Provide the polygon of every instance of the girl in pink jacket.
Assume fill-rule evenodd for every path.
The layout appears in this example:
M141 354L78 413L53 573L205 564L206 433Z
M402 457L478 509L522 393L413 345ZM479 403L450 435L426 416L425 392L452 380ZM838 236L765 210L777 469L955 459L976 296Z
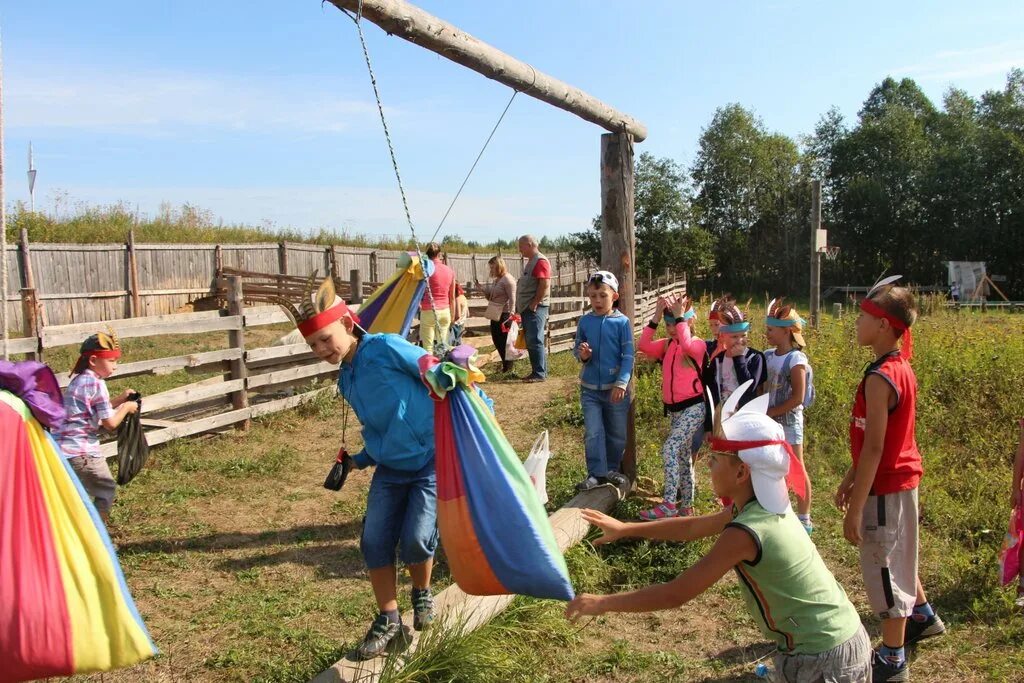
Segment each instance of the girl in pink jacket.
M672 517L692 515L694 491L692 442L696 433L702 428L705 417L704 389L701 378L701 370L706 354L706 343L701 339L693 337L691 327L695 314L685 296L673 296L667 299L659 298L653 318L643 330L638 347L643 354L662 363L662 390L665 413L670 417L670 432L662 448L664 468L664 494L662 503L640 513L640 518L648 521ZM668 338L653 339L662 316L665 320Z

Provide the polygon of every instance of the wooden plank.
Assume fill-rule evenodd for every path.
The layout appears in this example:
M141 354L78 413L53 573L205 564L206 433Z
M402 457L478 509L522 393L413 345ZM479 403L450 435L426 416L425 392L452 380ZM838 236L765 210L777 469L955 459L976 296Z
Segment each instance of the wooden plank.
M175 427L183 423L175 421L142 417L144 418L140 418L140 424L144 427L159 427L157 428Z
M310 347L304 342L295 344L268 347L249 350L245 352L245 360L247 364L282 358L291 359L311 353Z
M254 389L260 387L273 385L285 382L337 372L339 365L323 362L309 364L284 370L255 375L248 378L248 387Z
M583 91L548 75L415 6L400 0L330 0L333 4L352 13L361 10L363 18L375 23L389 34L398 36L518 91L576 115L611 131L623 131L639 142L647 137L646 126L627 114L618 111Z
M287 323L291 323L291 320L281 307L277 306L265 306L261 307L249 307L245 309L245 327L251 327Z
M37 337L24 337L22 338L16 338L8 339L7 344L8 354L31 354L37 352L39 341Z
M218 312L212 312L214 317L194 319L165 320L157 323L144 323L152 318L144 318L134 319L133 324L124 324L123 320L106 321L44 328L42 334L43 348L47 348L80 343L84 338L98 330L102 330L109 324L120 338L131 338L161 335L192 334L216 331L241 330L243 320L243 316L220 316ZM170 318L193 316L207 316L206 312L200 313L163 316L153 316L153 318Z
M120 364L115 372L111 375L110 379L115 379L148 374L163 375L182 369L194 369L218 365L241 357L241 351L237 349L226 349L217 351L206 352ZM61 373L56 376L61 386L65 387L70 380L69 373Z
M208 385L190 386L186 388L172 390L149 396L143 398L143 415L190 404L207 399L228 394L234 392L245 392L245 379L234 379Z
M211 287L194 287L190 288L167 289L155 290L142 290L139 292L140 296L160 296L181 295L204 294L213 295L217 292Z
M258 404L251 406L251 416L255 418L293 408L315 399L324 394L335 394L337 391L336 386L327 387L285 398Z
M237 410L246 409L249 404L245 384L248 373L244 360L245 343L244 326L240 325L237 329L229 331L229 346L240 351L240 357L229 362L229 372L231 379L242 384L231 395L232 405ZM244 296L242 278L236 275L228 276L227 305L229 314L244 319ZM249 429L251 422L247 419L241 422L241 428L244 432Z

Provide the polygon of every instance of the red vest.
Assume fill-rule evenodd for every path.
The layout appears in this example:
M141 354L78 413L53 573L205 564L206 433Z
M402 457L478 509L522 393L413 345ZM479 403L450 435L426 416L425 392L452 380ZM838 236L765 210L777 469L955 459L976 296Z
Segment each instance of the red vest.
M923 473L922 459L915 440L916 398L916 377L909 363L895 351L869 365L857 390L850 426L851 455L856 468L864 443L866 416L865 381L870 374L877 374L886 380L897 394L897 406L889 412L882 454L871 491L875 495L883 495L916 488Z

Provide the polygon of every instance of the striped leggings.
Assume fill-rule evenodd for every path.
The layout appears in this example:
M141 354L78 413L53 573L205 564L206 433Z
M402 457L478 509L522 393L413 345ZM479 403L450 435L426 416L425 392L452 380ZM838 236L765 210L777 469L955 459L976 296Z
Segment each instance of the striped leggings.
M699 403L679 412L669 413L670 421L670 432L662 448L662 455L664 467L664 501L678 505L685 508L693 506L694 490L693 464L691 448L694 435L703 425L705 414L705 404Z

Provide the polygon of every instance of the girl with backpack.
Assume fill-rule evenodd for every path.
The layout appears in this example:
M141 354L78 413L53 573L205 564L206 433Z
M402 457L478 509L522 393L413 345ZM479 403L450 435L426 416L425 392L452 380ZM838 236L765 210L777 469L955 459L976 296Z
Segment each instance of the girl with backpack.
M645 521L693 515L694 484L692 443L695 435L702 427L705 419L705 403L701 369L706 352L706 343L701 339L693 336L691 327L695 314L686 297L674 295L668 298L658 298L654 316L643 331L638 347L643 354L662 363L662 388L665 414L670 418L670 432L662 448L664 471L663 502L638 514ZM655 340L654 335L663 317L668 337Z
M814 401L813 373L807 357L802 350L806 345L802 332L803 321L795 309L780 299L770 302L766 319L766 338L773 347L765 351L768 378L764 388L770 399L767 415L773 418L782 425L787 443L791 446L796 457L803 462L803 445L804 408L810 406ZM805 497L797 496L797 517L809 535L813 530L810 513L811 507L811 484L805 468Z

